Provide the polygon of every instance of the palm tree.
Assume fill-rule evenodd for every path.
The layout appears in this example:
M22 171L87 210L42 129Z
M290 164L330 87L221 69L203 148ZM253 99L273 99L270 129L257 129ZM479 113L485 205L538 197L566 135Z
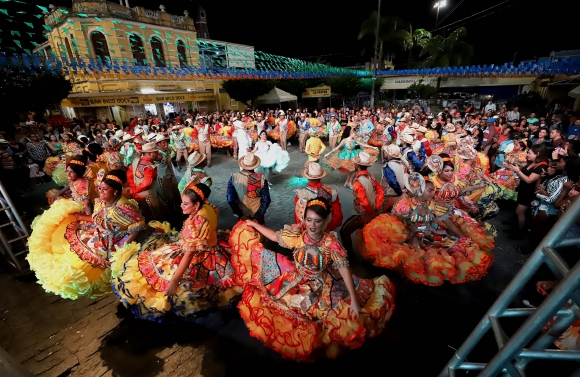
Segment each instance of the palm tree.
M422 48L419 56L423 56L427 55L427 59L423 63L425 67L443 67L468 65L473 54L473 46L459 38L467 36L467 31L465 27L461 27L453 31L446 39L439 35L431 38L426 42ZM437 94L440 88L441 77L438 77L437 84Z
M382 60L384 42L395 41L397 28L400 28L405 22L399 18L394 16L390 16L386 17L380 17L379 22L379 33L378 37L379 41L379 47L378 62ZM368 36L375 38L378 13L376 10L371 12L369 18L364 21L359 32L358 39L361 40ZM363 55L367 52L364 48L361 53Z
M467 65L473 55L473 46L462 40L459 39L467 35L467 31L465 27L460 27L452 32L446 39L439 35L431 38L423 45L419 56L428 55L423 65L426 67L443 67Z
M413 64L414 60L413 52L416 47L420 47L422 49L426 47L432 37L431 33L424 29L417 29L413 31L411 23L409 25L409 30L403 29L398 30L394 32L392 36L392 40L396 41L401 46L404 51L408 51L408 68L413 68Z

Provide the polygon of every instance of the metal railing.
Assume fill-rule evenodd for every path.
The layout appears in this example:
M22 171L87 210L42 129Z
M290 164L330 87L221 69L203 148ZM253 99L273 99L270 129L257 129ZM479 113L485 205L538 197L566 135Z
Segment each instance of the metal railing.
M21 275L27 273L26 265L20 257L28 252L26 245L27 240L30 235L28 228L20 216L1 181L0 184L0 213L4 213L8 221L4 223L0 224L0 252L9 265L14 268L17 273ZM21 250L14 251L13 245L23 245ZM11 232L4 233L9 227L13 228Z
M439 375L439 377L454 377L457 370L480 370L479 377L491 377L504 373L511 377L525 376L525 369L530 362L538 359L580 361L580 351L566 351L547 348L580 317L580 262L570 269L555 249L559 247L568 247L580 245L580 238L564 239L567 232L580 217L580 199L576 201L561 218L531 255L526 263L509 284L491 307ZM544 263L548 266L560 282L538 308L526 308L508 309L509 305ZM473 363L465 360L490 329L494 334L498 348L496 355L487 363ZM509 339L498 322L500 317L530 316ZM529 344L556 314L556 320L533 343ZM569 307L563 307L569 301L573 302Z

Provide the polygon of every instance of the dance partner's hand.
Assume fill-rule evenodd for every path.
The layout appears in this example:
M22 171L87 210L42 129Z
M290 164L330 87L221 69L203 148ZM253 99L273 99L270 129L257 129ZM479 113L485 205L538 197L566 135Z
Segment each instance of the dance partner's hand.
M351 319L358 319L359 315L360 315L361 307L358 297L351 297L351 300L350 311L349 315Z
M247 220L245 221L246 225L247 225L255 228L258 223L252 220Z
M170 282L168 287L167 287L165 295L168 297L172 296L176 294L177 287L178 285L178 281L172 279Z

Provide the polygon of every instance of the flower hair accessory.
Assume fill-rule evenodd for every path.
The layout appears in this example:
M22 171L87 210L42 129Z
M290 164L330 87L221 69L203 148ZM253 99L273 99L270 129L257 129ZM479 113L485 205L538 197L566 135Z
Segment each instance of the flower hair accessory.
M310 206L318 205L322 207L326 210L327 210L327 207L325 203L319 200L313 200L308 203L307 207L312 207Z
M85 165L82 161L76 160L70 160L69 163L78 165L82 166L86 166Z
M200 198L203 202L205 199L205 197L202 191L198 187L191 185L193 186L187 188L190 189L194 191Z
M449 157L442 158L442 161L445 162L454 162L454 160L453 159Z
M112 180L122 185L123 185L122 180L119 178L113 175L107 175L106 174L105 179L110 180Z

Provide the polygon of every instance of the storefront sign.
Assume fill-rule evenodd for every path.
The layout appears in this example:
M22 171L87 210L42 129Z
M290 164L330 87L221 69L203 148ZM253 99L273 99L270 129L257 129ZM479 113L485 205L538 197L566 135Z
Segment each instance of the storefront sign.
M303 98L327 97L331 97L331 88L328 86L323 86L319 87L311 88L306 88L306 90L302 95Z
M117 106L147 104L171 102L202 101L211 101L215 99L215 96L213 92L202 92L198 93L183 93L161 94L134 95L128 96L110 96L80 97L66 98L60 103L64 106L73 107L90 107Z

